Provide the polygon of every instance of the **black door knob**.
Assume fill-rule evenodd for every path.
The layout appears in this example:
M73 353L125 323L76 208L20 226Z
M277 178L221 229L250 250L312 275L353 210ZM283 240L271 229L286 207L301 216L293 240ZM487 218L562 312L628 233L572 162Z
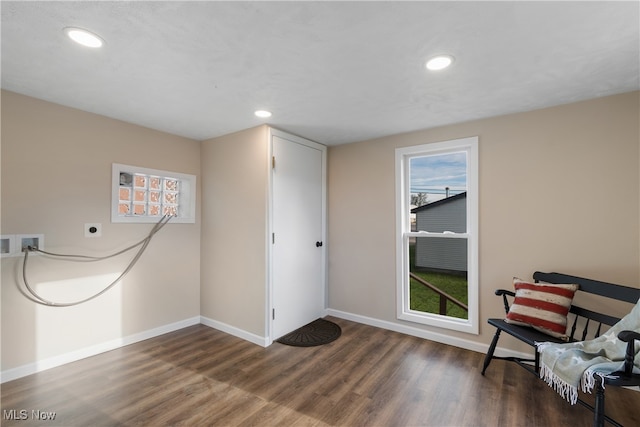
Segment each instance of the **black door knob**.
M319 241L316 242L316 247L321 247L323 244L323 242Z

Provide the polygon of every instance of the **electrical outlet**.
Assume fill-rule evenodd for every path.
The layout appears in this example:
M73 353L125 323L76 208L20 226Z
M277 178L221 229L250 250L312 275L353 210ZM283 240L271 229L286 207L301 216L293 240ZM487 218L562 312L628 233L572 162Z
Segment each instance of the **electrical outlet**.
M102 227L101 223L85 223L84 226L84 236L87 237L101 237L102 233Z

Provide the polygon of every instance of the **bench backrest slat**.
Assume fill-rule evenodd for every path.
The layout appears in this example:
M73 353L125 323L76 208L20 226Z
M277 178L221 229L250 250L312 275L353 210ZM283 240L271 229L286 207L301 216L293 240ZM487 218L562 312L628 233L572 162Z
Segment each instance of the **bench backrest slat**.
M558 273L547 273L536 271L533 276L534 280L542 282L557 284L578 284L580 291L602 296L635 304L640 298L640 289L604 282Z

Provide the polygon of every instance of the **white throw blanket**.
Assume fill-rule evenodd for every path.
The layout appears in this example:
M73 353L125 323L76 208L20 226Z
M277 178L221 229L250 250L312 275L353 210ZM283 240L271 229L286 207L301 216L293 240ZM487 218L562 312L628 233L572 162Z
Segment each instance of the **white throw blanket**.
M578 386L580 385L583 392L591 392L595 385L594 374L604 378L614 372L624 370L624 361L627 344L617 338L618 333L624 330L640 332L640 299L631 312L612 327L606 333L595 339L579 342L560 344L545 342L536 344L541 356L541 364L540 377L571 403L576 404L578 397ZM634 373L640 373L640 343L636 339L635 346Z

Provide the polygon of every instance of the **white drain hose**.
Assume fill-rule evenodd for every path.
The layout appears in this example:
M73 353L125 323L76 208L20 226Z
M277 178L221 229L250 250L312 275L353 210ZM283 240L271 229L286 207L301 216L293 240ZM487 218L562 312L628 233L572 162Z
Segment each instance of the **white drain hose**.
M56 307L67 307L81 304L98 297L106 292L114 286L130 271L140 258L150 242L153 236L168 223L172 216L165 215L157 222L147 236L139 242L113 254L101 257L96 257L81 255L61 254L51 253L29 246L25 252L22 271L24 284L31 296L24 294L27 298L36 303L47 306ZM48 300L39 295L31 286L27 278L27 268L29 251L38 252L52 257L65 258L69 258L69 260L80 262L92 262L104 260L117 256L138 247L141 246L131 261L122 273L112 282L99 292L87 298L78 301L66 303L60 303Z

